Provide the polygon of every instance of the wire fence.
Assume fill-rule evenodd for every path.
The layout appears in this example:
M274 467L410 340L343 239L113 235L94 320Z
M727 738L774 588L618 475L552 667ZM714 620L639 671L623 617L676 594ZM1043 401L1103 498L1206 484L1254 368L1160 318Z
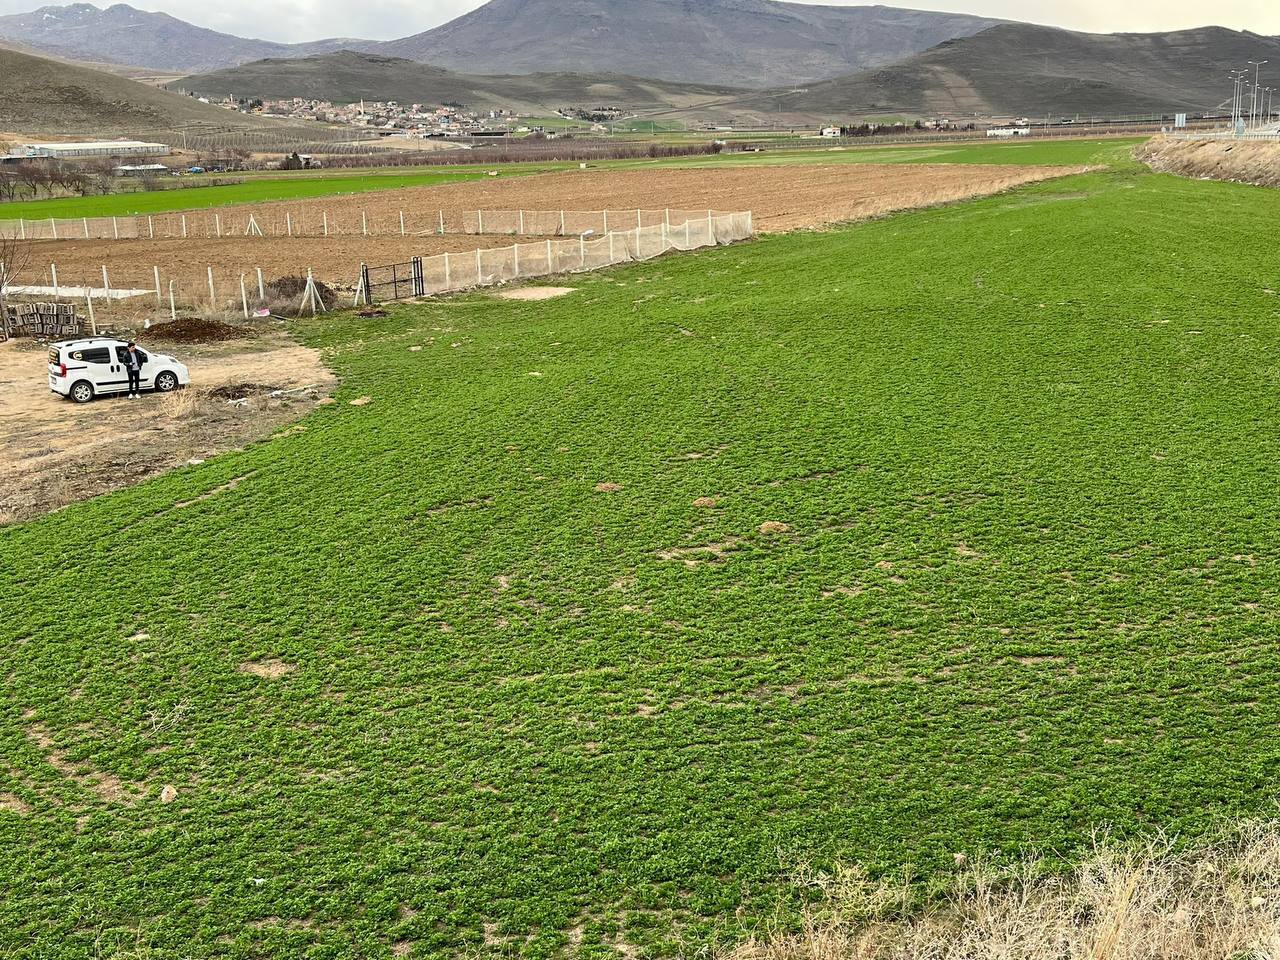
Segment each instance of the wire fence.
M232 208L219 210L122 217L24 219L0 221L0 236L25 240L85 240L298 238L369 236L419 236L455 234L533 236L577 236L587 233L601 234L663 225L668 228L698 219L732 216L715 210L602 210L598 211L544 210L353 210L348 206L332 211L321 208L274 206L256 209Z
M194 309L243 314L247 318L253 313L271 309L290 299L297 301L296 293L283 294L277 289L282 280L259 267L235 269L223 264L175 273L158 265L145 272L135 267L109 267L105 264L96 269L47 263L29 266L6 286L6 295L15 300L46 300L79 304L91 319L95 310L124 303L176 318L179 310ZM298 281L308 272L304 267L294 275Z
M644 211L633 211L637 226L598 233L588 225L573 239L552 239L466 253L449 253L381 266L363 266L356 300L370 303L448 293L535 277L588 271L623 263L649 260L671 251L686 251L744 240L753 235L751 212L735 213L698 212L698 216L685 216L675 211L658 211L657 222L645 223ZM559 221L547 220L534 225L542 229L558 225ZM571 221L575 227L583 227L586 221Z

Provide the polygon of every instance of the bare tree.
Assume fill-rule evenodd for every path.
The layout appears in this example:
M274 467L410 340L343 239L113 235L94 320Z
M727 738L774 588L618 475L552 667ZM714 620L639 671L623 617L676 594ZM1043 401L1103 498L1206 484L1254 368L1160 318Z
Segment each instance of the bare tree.
M0 233L0 323L7 323L6 302L6 295L10 287L15 284L19 276L27 267L31 257L31 243L14 235Z

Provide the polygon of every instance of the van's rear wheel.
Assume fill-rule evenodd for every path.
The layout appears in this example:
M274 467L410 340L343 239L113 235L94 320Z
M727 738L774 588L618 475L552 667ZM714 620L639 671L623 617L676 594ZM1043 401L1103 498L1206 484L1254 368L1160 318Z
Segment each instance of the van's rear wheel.
M177 375L170 371L164 371L157 375L155 382L155 389L159 392L166 393L174 390L179 386Z
M71 388L69 395L74 402L80 404L88 403L94 399L94 390L91 384L85 381L78 381Z

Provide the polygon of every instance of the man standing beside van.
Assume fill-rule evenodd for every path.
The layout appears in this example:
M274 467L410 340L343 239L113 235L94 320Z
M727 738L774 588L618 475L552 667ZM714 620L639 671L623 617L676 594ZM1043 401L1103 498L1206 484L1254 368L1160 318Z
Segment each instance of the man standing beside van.
M128 395L130 399L138 398L140 394L140 375L142 364L142 358L133 341L128 343L124 358L124 364L128 377Z

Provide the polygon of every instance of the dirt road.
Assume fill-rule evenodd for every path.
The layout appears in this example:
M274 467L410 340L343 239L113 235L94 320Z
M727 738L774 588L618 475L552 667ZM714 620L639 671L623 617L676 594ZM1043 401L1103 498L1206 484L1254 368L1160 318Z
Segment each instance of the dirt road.
M55 510L68 503L129 485L153 474L247 444L302 416L334 388L335 380L315 351L298 345L278 326L260 326L253 338L199 346L141 342L179 357L191 367L192 388L171 395L145 394L139 401L109 396L80 407L49 392L47 380L47 346L19 339L0 344L0 524L26 519ZM269 388L308 387L313 388L277 399L265 396ZM228 404L228 396L252 395L249 403Z

